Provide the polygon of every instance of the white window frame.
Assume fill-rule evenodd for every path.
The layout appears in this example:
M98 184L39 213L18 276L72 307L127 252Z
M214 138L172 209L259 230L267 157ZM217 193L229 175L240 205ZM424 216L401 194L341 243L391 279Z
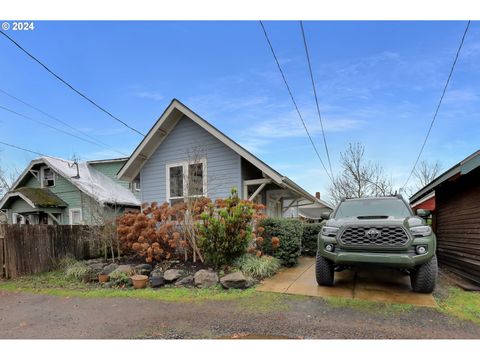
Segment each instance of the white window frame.
M12 214L12 224L26 224L26 220L25 216L15 212L13 213ZM17 222L17 216L19 216L21 218L20 223Z
M69 211L69 224L72 225L80 225L83 221L83 213L81 208L70 208ZM80 214L80 223L78 224L73 224L73 218L72 213L78 211Z
M56 175L52 168L47 166L45 166L41 168L40 175L40 182L41 188L43 188L48 187L46 188L54 187L56 184ZM45 186L44 183L44 173L45 169L50 169L53 175L53 185L51 186Z
M166 164L166 201L170 204L172 200L183 199L187 198L200 197L207 197L207 162L206 158L202 158L195 161L185 161L170 163ZM203 193L200 195L188 195L188 185L189 181L188 176L188 165L198 164L202 164L203 189ZM183 170L183 196L179 197L170 197L170 168L182 166Z

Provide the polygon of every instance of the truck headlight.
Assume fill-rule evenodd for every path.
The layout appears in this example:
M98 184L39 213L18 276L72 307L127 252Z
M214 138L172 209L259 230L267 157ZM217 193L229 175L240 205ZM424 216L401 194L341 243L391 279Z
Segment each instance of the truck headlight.
M337 233L339 229L340 228L328 226L323 226L321 232L322 235L330 237L334 237Z
M430 226L418 226L410 228L410 232L416 237L422 237L429 236L432 234L432 230Z

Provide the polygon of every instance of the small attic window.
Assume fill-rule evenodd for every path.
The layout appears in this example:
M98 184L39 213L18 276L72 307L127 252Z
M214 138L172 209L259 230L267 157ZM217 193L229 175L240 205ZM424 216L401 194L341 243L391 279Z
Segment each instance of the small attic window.
M45 187L51 187L55 186L55 175L53 171L49 168L43 168L42 177L42 186Z

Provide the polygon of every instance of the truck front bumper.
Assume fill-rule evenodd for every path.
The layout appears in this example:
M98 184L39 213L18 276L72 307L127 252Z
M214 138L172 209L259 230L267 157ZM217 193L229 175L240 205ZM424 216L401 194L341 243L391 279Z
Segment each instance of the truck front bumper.
M339 246L336 241L331 238L325 238L319 234L317 254L330 260L337 265L353 266L358 265L374 265L407 269L413 268L430 260L435 255L436 247L436 241L435 236L419 238L414 239L408 247L402 250L394 251L380 249L372 251L372 249L344 249ZM415 252L416 245L423 245L427 247L427 251L420 255ZM324 248L327 244L331 244L335 246L334 251L328 251Z

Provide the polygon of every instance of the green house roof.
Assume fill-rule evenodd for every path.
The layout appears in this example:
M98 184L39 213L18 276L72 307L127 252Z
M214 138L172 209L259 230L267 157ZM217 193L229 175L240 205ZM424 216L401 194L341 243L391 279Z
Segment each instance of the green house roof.
M21 187L14 190L14 192L20 193L30 200L36 207L66 207L68 206L65 202L52 192L48 189L44 188Z

